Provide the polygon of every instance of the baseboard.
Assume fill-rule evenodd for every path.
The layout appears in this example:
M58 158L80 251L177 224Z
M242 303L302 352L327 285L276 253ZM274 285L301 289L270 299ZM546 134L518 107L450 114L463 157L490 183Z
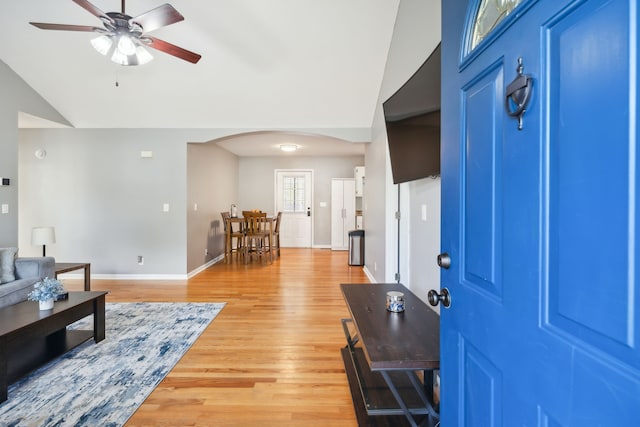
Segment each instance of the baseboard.
M323 244L325 245L313 245L312 248L315 249L329 249L332 247L329 245Z
M364 272L368 279L369 279L370 283L377 283L376 279L374 277L370 272L366 266L364 266L363 269Z
M91 273L91 279L106 280L156 280L160 281L167 280L186 280L191 278L203 271L212 265L223 260L225 255L220 255L201 266L186 274L95 274ZM66 273L58 276L59 279L84 279L84 273Z
M191 278L203 271L212 265L223 260L224 260L224 254L222 254L217 257L211 260L203 265L188 273L187 278Z
M185 280L189 277L185 274L91 274L91 279L106 280L155 280L159 281L166 280ZM81 279L85 276L77 275L69 275L69 278L74 278ZM58 277L60 278L66 275L62 275Z

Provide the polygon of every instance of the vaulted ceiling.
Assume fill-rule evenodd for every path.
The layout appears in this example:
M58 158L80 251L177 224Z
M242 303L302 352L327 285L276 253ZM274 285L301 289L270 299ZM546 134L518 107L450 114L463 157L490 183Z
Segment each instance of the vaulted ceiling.
M238 128L256 131L277 130L368 128L372 123L394 25L399 0L214 0L202 1L168 0L185 17L184 21L153 31L151 35L203 55L199 63L193 64L151 49L154 60L145 65L130 67L117 65L95 51L90 43L94 33L42 30L29 25L29 21L102 26L97 18L70 0L9 0L0 5L0 58L66 118L76 128ZM160 0L128 0L125 13L135 16L161 5ZM121 0L90 0L104 12L121 11Z

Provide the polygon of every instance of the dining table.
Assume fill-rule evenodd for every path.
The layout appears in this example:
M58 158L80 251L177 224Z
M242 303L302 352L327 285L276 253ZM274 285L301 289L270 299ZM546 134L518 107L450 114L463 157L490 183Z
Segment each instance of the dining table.
M248 218L241 216L236 217L230 217L226 218L227 224L225 224L226 236L225 234L226 244L225 246L230 252L232 247L233 233L238 233L238 231L243 235L241 245L245 250L241 250L238 252L243 254L243 260L245 264L252 260L248 250L246 250L247 241L247 222ZM273 256L272 249L274 228L276 217L270 216L266 216L262 217L258 217L258 221L265 224L260 224L263 231L267 233L269 241L268 249L266 251L269 255L269 262L273 262ZM230 253L225 253L225 259L230 259Z

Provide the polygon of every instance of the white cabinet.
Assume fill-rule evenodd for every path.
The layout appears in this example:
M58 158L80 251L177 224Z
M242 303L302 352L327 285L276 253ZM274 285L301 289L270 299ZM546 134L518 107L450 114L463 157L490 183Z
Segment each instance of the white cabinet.
M365 166L359 166L354 168L355 188L355 197L364 197L364 188L365 170Z
M355 229L355 188L356 186L355 179L340 179L336 178L331 180L331 250L348 250L348 232Z

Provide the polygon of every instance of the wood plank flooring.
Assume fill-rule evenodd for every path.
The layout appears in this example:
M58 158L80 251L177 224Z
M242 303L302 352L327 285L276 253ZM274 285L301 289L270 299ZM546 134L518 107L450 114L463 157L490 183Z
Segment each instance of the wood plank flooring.
M347 253L320 249L282 249L282 257L269 264L218 263L188 281L92 281L92 290L110 290L107 302L159 301L178 302L227 302L226 306L175 367L128 422L128 426L357 426L340 350L346 344L339 319L349 316L339 288L339 283L364 283L369 282L361 267L348 266ZM65 280L68 289L81 288L81 281Z

